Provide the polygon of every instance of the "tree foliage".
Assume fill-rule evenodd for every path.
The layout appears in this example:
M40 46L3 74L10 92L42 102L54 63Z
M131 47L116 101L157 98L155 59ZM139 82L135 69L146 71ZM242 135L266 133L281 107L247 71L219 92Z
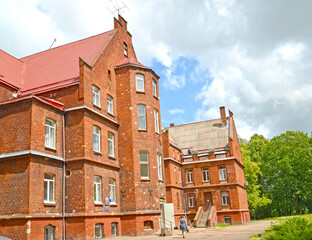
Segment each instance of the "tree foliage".
M312 212L312 157L311 152L312 148L311 139L308 135L302 132L288 131L267 141L263 136L254 134L249 142L241 141L241 147L245 169L245 177L248 182L247 191L250 211L253 218L259 218L298 214Z

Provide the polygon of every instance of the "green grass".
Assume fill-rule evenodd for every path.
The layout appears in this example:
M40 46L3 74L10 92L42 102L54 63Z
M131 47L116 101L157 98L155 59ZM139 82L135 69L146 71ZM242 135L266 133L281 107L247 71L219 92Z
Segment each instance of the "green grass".
M263 233L263 239L305 239L312 240L312 236L307 238L304 238L303 234L310 234L310 232L307 233L308 230L305 224L311 224L310 227L312 224L312 214L304 214L306 215L291 216L287 216L257 220L255 221L279 221L267 229ZM256 235L252 236L249 240L261 240L257 233ZM302 235L302 238L298 238L296 234L297 234L301 237ZM299 234L298 231L302 231ZM304 225L305 227L302 226Z
M218 223L218 225L217 223L215 227L225 227L232 226L230 224Z

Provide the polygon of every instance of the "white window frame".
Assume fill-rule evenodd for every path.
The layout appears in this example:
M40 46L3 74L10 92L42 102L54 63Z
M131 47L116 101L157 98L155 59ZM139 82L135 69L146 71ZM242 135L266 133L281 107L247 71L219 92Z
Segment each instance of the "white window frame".
M93 151L100 153L101 147L100 141L101 129L97 126L93 125ZM98 141L98 143L97 145L95 139L99 140Z
M149 179L149 159L148 152L146 151L140 151L140 174L142 179ZM147 175L145 176L142 175L142 166L147 166ZM146 153L146 160L145 160L143 155L145 155Z
M141 130L145 130L147 129L146 118L146 106L142 104L138 104L137 107L137 111L138 125L138 129ZM142 109L142 113L141 111ZM139 112L140 110L140 114Z
M196 199L195 194L188 194L188 198L189 208L195 208L196 206Z
M182 181L181 169L179 169L179 178L180 183L181 185Z
M153 92L153 96L157 97L157 83L155 79L152 79L152 84Z
M159 112L155 107L154 112L155 126L155 132L158 133L159 133Z
M98 106L96 107L101 107L100 100L100 90L97 86L93 85L92 86L92 99L93 105Z
M114 113L114 112L113 105L114 107L113 101L113 97L112 97L109 95L107 95L107 112L113 115Z
M219 176L220 180L227 180L227 174L226 167L224 166L220 166L219 169Z
M162 162L162 158L160 153L157 153L158 170L158 172L159 180L162 181L163 179L163 171Z
M227 191L222 191L221 194L222 205L224 206L228 206L230 205L229 192Z
M101 187L102 177L98 176L94 176L94 203L98 204L96 203L102 204L102 189Z
M49 118L46 118L45 125L45 146L49 148L55 149L56 139L56 121L53 120Z
M112 223L111 224L111 233L112 237L118 236L118 223L114 222Z
M210 182L210 173L209 168L202 168L203 180L205 182Z
M44 203L50 203L54 204L55 202L55 175L51 173L44 173L44 193L47 193L45 194L44 195ZM52 192L52 198L50 194L50 193Z
M114 157L114 134L110 132L108 132L108 155L112 157Z
M98 223L96 224L95 225L95 229L94 233L95 239L100 239L104 237L103 230L103 223ZM99 231L98 234L99 233L97 236L97 230Z
M186 182L189 183L193 183L193 170L191 169L187 169L186 172Z
M145 85L144 80L145 82L144 77L144 75L142 74L137 73L136 76L136 91L141 92L145 92Z
M116 180L112 178L110 178L109 181L109 194L110 204L116 204Z

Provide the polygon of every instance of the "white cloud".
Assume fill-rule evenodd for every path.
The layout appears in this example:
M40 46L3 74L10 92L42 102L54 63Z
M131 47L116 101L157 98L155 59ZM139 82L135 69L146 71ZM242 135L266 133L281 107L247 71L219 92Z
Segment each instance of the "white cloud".
M174 108L176 109L172 109L168 110L169 114L173 115L180 114L184 114L185 113L184 109L180 109Z

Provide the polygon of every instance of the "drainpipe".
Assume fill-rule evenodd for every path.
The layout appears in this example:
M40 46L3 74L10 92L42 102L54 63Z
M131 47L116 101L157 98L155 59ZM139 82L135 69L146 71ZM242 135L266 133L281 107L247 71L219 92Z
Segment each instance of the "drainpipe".
M62 148L63 162L62 187L62 239L65 240L66 236L66 232L65 215L65 110L62 115Z
M184 179L183 174L183 170L182 166L183 166L181 163L181 170L182 186L183 201L184 207L184 213L186 221L187 224L187 216L186 201L184 189L184 183L183 185ZM182 158L181 161L182 163L182 159L184 158L180 157Z

